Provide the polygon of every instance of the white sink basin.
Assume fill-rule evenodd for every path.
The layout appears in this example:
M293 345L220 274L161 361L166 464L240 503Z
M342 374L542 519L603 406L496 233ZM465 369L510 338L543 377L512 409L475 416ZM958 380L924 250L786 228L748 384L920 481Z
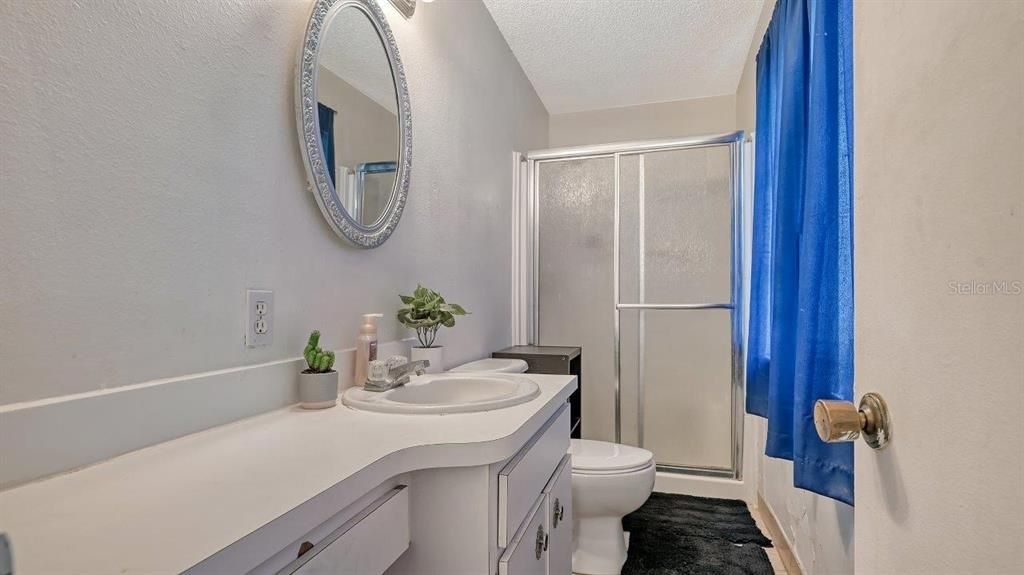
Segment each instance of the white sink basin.
M409 384L384 392L372 392L356 386L345 391L342 397L343 404L361 410L391 413L424 414L462 413L495 410L525 403L538 396L540 391L536 383L524 377L515 375L471 373L447 373L415 377Z

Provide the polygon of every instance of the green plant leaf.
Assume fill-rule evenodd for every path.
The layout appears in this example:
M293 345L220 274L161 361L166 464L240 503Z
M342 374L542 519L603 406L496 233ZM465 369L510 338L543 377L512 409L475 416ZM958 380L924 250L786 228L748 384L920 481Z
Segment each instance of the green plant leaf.
M458 304L445 304L441 306L441 310L456 315L468 315L468 312Z
M455 316L462 316L470 314L458 304L448 303L441 294L422 285L418 284L412 296L399 295L403 305L396 313L397 320L407 328L414 329L421 344L425 347L432 345L440 327L454 327L456 321Z

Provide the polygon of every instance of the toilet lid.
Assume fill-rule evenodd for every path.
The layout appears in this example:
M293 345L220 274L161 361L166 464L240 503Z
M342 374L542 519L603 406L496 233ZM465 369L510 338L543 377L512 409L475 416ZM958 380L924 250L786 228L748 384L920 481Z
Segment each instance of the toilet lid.
M527 371L528 367L527 363L523 360L519 359L493 358L485 358L458 366L449 370L452 372L490 372L513 373L523 373Z
M651 464L653 460L653 453L647 450L631 446L600 441L580 439L572 439L570 449L572 457L572 467L574 471L591 472L626 472L644 468Z

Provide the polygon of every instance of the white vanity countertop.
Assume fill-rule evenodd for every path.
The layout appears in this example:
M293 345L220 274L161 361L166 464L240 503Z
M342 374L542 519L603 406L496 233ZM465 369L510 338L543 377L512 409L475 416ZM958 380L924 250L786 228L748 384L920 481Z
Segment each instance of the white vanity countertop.
M279 537L292 537L278 542L281 548L306 533L311 511L321 522L392 476L422 468L489 464L509 458L557 411L577 385L573 376L523 374L537 382L542 394L529 402L497 411L446 415L394 415L358 411L342 406L309 412L292 406L159 444L72 472L0 492L0 530L10 536L17 575L181 573L249 534L261 545ZM303 521L285 520L267 525L305 504Z

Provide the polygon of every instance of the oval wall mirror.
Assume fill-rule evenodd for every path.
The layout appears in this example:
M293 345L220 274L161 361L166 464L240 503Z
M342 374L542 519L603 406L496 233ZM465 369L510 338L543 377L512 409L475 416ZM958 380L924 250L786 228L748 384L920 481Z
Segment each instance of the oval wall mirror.
M297 79L300 143L312 192L323 214L334 231L355 245L364 248L378 247L392 234L400 219L407 199L411 161L411 121L405 76L393 35L382 12L374 0L317 0L305 32Z

